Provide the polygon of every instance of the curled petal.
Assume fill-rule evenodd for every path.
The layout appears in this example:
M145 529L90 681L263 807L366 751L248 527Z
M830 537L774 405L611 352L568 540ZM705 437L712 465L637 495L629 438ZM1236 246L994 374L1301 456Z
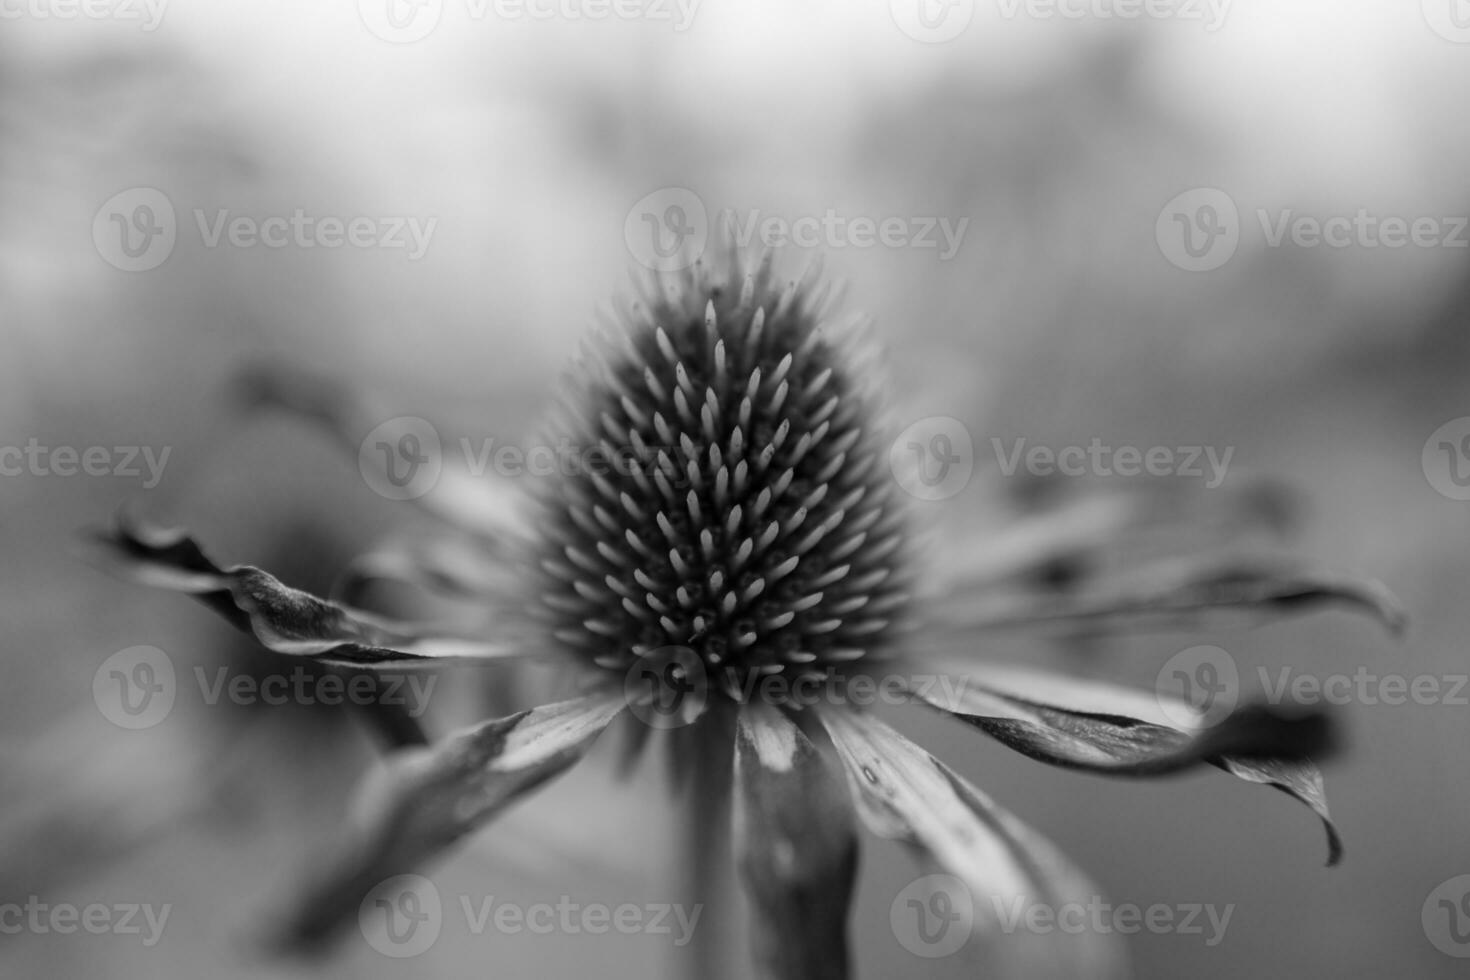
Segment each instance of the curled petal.
M1110 592L1090 595L998 598L987 602L952 594L940 612L944 628L955 633L980 629L991 630L1053 626L1075 632L1157 627L1166 628L1197 627L1202 619L1213 614L1237 613L1261 619L1333 605L1346 605L1371 614L1395 635L1402 632L1407 618L1396 598L1379 582L1332 573L1306 570L1272 562L1231 560L1203 564L1171 562L1150 567L1143 582Z
M435 856L498 815L507 806L565 771L583 756L603 730L625 709L621 694L603 693L541 707L469 728L425 749L407 751L390 758L382 769L365 785L336 855L292 904L278 941L287 950L306 950L320 945L356 914L363 897L386 878L419 870Z
M856 868L857 850L851 807L844 788L806 736L788 717L772 707L755 704L741 707L736 744L735 842L737 859L752 903L758 957L766 976L780 980L842 980L848 976L847 921Z
M114 531L97 533L93 539L106 563L126 576L142 583L191 595L252 635L265 647L277 653L341 665L361 667L401 666L453 660L481 661L522 655L517 647L466 637L436 634L418 626L377 617L284 585L268 573L250 566L219 567L205 555L194 540L181 530L147 527L121 518Z
M1328 813L1320 774L1311 760L1331 753L1336 735L1328 717L1319 713L1288 714L1264 705L1246 706L1210 726L1203 715L1185 701L1088 680L996 665L942 678L940 683L913 693L921 700L972 725L1011 748L1049 764L1121 776L1160 776L1203 764L1214 765L1247 780L1273 785L1307 804L1322 819L1329 841L1329 865L1340 861L1342 844Z
M850 788L863 822L878 836L915 843L943 869L963 882L970 894L974 926L992 934L1014 931L1018 920L1030 908L1042 906L1054 911L1072 903L1087 903L1099 894L1086 875L1069 863L1052 844L995 804L971 784L878 719L856 711L826 711L820 716L846 769ZM1122 957L1112 935L1085 929L1076 935L1019 936L1032 944L1027 950L1027 976L1111 977L1122 974Z

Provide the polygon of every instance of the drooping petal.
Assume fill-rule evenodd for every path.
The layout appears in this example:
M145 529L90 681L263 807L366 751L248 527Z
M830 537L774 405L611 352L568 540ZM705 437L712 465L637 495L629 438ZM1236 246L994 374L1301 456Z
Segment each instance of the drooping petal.
M513 644L437 633L412 624L383 619L287 586L269 574L252 566L219 567L205 555L194 540L181 530L149 527L121 518L114 531L97 533L93 542L106 563L126 576L148 585L190 594L277 653L314 659L325 663L362 667L402 666L443 661L484 661L525 655Z
M389 447L396 445L401 434L391 431L394 422L403 421L401 415L375 403L373 398L342 383L290 365L260 365L244 374L240 384L252 406L277 407L324 425L329 435L363 467L374 467L374 475L388 478L389 456L362 451L365 439L375 431ZM412 498L422 509L459 529L477 534L487 545L520 534L522 526L517 518L518 495L503 481L474 475L455 454L444 452L441 445L435 464L439 466L438 475L426 492Z
M1069 596L1004 596L989 600L951 594L939 608L942 629L957 635L976 630L1052 627L1073 632L1129 629L1197 627L1208 616L1230 614L1258 620L1335 605L1345 605L1372 614L1394 634L1402 631L1406 617L1396 598L1379 582L1339 574L1310 570L1279 562L1230 559L1199 563L1168 562L1149 566L1133 584L1104 593Z
M620 692L606 692L548 705L485 723L448 737L431 747L395 755L363 788L355 814L344 831L336 855L293 903L282 927L281 943L286 949L303 950L319 945L356 914L363 897L386 878L416 871L452 844L490 821L508 805L570 768L626 706Z
M851 808L845 788L801 730L776 708L752 703L741 708L736 739L735 852L752 905L757 959L765 976L777 980L844 980L848 975L847 922L856 869L857 847Z
M1041 906L1058 915L1063 906L1095 900L1099 893L1086 876L1067 861L1053 845L995 804L970 783L874 716L850 710L824 711L820 716L846 768L849 786L864 823L878 836L915 843L940 867L963 882L972 897L973 926L991 934L1016 933L1018 921L1031 909ZM1079 932L1015 937L1026 944L1028 976L1114 977L1122 973L1122 957L1113 936L1085 928Z
M1328 838L1328 865L1333 866L1341 862L1344 851L1343 843L1329 812L1323 778L1316 766L1306 763L1294 763L1268 759L1252 759L1236 757L1225 757L1212 762L1239 778L1273 787L1308 806L1321 820Z
M1205 715L1183 700L1084 679L1007 666L991 665L949 675L913 692L918 699L971 724L1011 748L1049 764L1122 776L1157 776L1204 764L1214 765L1250 781L1273 785L1307 804L1322 819L1329 841L1329 865L1340 861L1342 845L1328 812L1320 774L1311 760L1325 757L1334 748L1334 732L1328 716L1318 713L1286 713L1264 705L1247 706L1210 725Z

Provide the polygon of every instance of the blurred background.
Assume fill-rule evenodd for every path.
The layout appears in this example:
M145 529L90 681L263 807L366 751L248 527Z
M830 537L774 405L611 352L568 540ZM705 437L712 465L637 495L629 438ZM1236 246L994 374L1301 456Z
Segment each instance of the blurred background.
M1198 642L1227 649L1255 694L1258 664L1303 675L1464 676L1470 516L1435 430L1470 413L1470 230L1470 135L1457 108L1470 93L1470 14L1455 3L1248 1L1148 5L987 0L649 0L609 9L570 3L252 2L0 0L0 446L151 448L162 472L0 476L0 607L5 625L0 724L0 901L171 904L161 942L123 935L0 934L0 973L13 976L651 976L678 963L667 936L483 936L452 922L423 956L395 962L350 937L334 959L301 965L264 958L251 935L332 827L375 749L371 732L342 710L179 706L164 725L130 733L100 715L90 693L99 665L117 651L146 643L186 665L238 663L249 647L200 606L106 578L74 555L79 529L105 524L119 505L192 529L221 561L260 564L300 587L326 591L349 558L405 527L405 505L383 500L320 434L281 416L241 414L233 381L248 362L287 359L388 394L403 413L447 420L445 432L515 442L534 430L552 385L597 311L679 230L712 235L727 207L742 227L823 228L787 250L792 272L818 251L887 347L894 420L962 419L980 459L1004 444L1231 447L1230 475L1220 489L1180 476L1182 489L1205 496L1266 477L1293 488L1289 545L1324 565L1380 578L1407 604L1413 625L1401 643L1358 616L1318 614L1243 632L1108 640L1087 669L1150 687L1165 660ZM1340 705L1349 749L1327 769L1329 797L1349 849L1344 866L1328 871L1317 821L1286 797L1209 772L1158 782L1113 782L1038 766L949 722L908 711L895 722L1057 842L1120 904L1234 904L1226 938L1140 933L1129 944L1141 977L1462 976L1421 915L1431 891L1470 869L1470 706L1368 703ZM643 903L675 900L676 831L644 774L620 784L603 750L434 874L442 894ZM918 872L899 847L866 845L853 931L861 977L972 975L962 957L920 961L893 934L889 906ZM361 241L326 248L321 225L275 248L227 230L296 215L361 227ZM939 526L1015 495L994 465L982 465L965 493L917 509ZM1064 662L1076 654L1019 636L982 651L999 659ZM448 715L467 712L472 677L452 676ZM1336 217L1353 225L1329 245L1310 231ZM893 219L885 242L857 230Z

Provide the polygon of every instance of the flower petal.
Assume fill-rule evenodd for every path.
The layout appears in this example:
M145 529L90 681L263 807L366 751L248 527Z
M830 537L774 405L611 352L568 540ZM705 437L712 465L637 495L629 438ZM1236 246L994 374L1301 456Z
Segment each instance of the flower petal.
M97 534L94 542L107 563L127 576L146 584L192 595L275 652L339 665L380 667L425 664L436 661L501 659L523 654L519 647L467 637L436 634L414 625L376 617L287 586L264 571L250 566L220 567L207 558L194 540L181 530L144 526L120 517L116 530Z
M848 976L847 921L856 868L857 850L851 807L843 787L809 740L792 721L775 708L754 704L742 707L737 728L735 832L736 855L752 904L758 958L767 976L779 980L841 980Z
M1099 894L1088 878L1063 858L1056 848L931 755L870 714L853 711L825 711L820 716L846 768L849 785L864 823L879 836L916 843L946 871L963 881L973 897L974 924L992 933L1015 931L1016 917L1030 907L1045 906L1054 912L1069 903L1087 903ZM1084 929L1080 933L1027 936L1027 975L1107 977L1121 975L1121 955L1112 936Z
M1379 582L1333 573L1307 570L1280 562L1229 560L1157 563L1149 567L1141 583L1100 595L1003 597L987 602L953 594L940 610L943 629L955 634L974 630L1048 626L1064 627L1074 632L1155 626L1172 628L1197 626L1201 618L1212 613L1245 612L1261 619L1333 604L1344 604L1372 614L1394 634L1403 632L1406 616L1396 598Z
M324 425L336 442L362 465L379 465L380 456L360 452L364 439L381 425L395 421L397 414L343 383L285 364L260 365L244 374L240 383L252 407L268 406L283 409ZM414 500L427 512L461 530L481 536L488 544L507 537L518 537L522 526L516 516L518 497L505 483L486 477L478 477L458 465L448 454L441 454L442 469L432 488ZM383 477L387 477L387 459L382 457Z
M1214 725L1205 725L1203 715L1184 701L1099 682L1013 667L991 666L948 677L925 691L914 690L916 698L973 725L1012 749L1049 764L1114 775L1155 777L1203 764L1215 765L1247 780L1275 785L1310 806L1322 818L1329 841L1329 865L1340 861L1342 844L1328 813L1319 772L1309 760L1331 753L1336 738L1328 716L1318 713L1288 714L1263 705L1244 706Z
M289 951L316 947L355 915L364 896L386 878L418 870L437 854L491 820L507 806L571 767L626 706L620 692L608 692L548 705L485 723L447 737L432 747L396 754L364 787L338 854L293 904L279 943Z

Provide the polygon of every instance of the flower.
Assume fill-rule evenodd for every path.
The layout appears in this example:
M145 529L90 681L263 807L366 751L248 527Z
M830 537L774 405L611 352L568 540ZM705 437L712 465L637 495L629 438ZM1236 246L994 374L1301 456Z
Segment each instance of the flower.
M846 977L847 921L857 850L854 823L910 845L977 895L1058 905L1092 889L1053 847L950 768L855 702L857 686L896 678L903 699L939 710L1044 763L1106 774L1151 777L1205 764L1284 791L1311 807L1327 825L1330 864L1342 853L1312 758L1331 748L1327 719L1251 705L1212 725L1193 707L1094 681L978 662L970 653L981 632L1030 624L1109 626L1228 610L1267 612L1338 600L1367 606L1394 622L1398 611L1379 587L1274 563L1205 562L1106 591L1005 595L985 587L1069 555L1086 536L1114 535L1137 522L1131 508L1072 509L1022 522L1000 542L968 541L938 581L925 581L910 531L912 505L888 472L871 351L859 322L840 323L816 273L779 287L769 252L753 263L733 248L679 272L649 279L580 358L548 443L582 448L582 466L555 469L530 496L446 467L418 501L477 545L471 559L430 547L372 555L359 574L397 577L475 598L493 619L485 632L427 629L305 593L252 566L217 566L188 535L123 520L103 541L132 576L200 598L277 653L357 668L556 657L585 683L582 695L492 720L391 758L334 858L298 904L289 939L306 946L331 933L384 878L420 868L520 798L571 767L615 720L632 715L730 753L736 857L756 915L757 959L770 977ZM375 415L347 392L294 372L271 372L255 379L256 397L325 421L354 451ZM1107 976L1114 954L1093 936L1041 944L1033 953L1069 975ZM927 688L910 672L936 651L962 655L950 687ZM388 424L380 458L386 468L407 433ZM687 777L690 751L675 761Z

